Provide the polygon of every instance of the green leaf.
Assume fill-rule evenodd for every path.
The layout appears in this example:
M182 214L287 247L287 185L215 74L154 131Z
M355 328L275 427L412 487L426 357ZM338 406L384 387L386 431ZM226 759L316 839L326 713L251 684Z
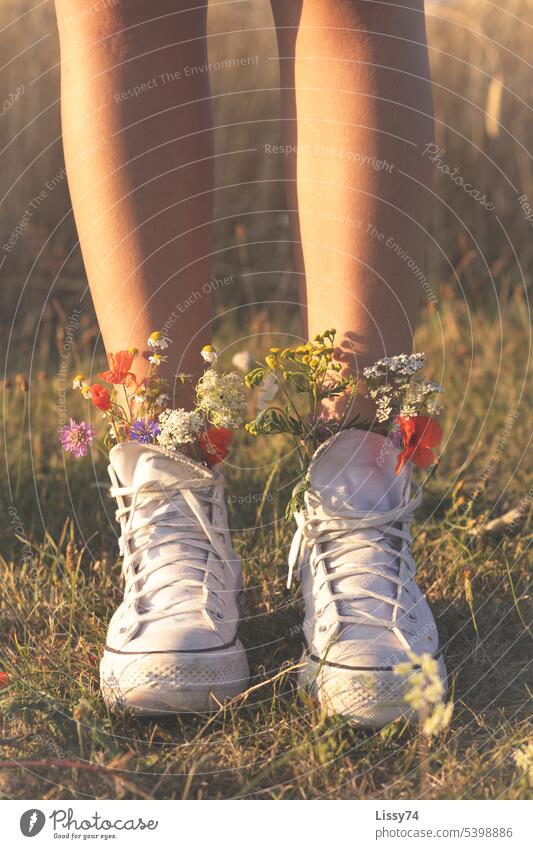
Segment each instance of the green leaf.
M266 370L264 366L258 366L247 373L244 377L245 385L250 388L255 386L259 386L263 383Z

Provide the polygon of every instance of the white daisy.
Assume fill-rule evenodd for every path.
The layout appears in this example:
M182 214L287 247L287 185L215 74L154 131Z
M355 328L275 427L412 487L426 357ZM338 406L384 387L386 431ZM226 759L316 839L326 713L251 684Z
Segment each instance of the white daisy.
M211 345L205 345L201 351L201 355L206 362L210 364L216 362L218 358L218 354L215 348Z
M153 331L150 335L147 341L148 347L155 349L159 348L159 349L163 350L169 347L171 340L167 337L160 331Z

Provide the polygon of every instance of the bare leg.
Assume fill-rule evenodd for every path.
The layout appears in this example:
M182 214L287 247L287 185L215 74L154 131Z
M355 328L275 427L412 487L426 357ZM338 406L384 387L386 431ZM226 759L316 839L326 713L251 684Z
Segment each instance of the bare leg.
M211 301L203 288L210 279L213 161L212 129L208 73L186 74L184 68L202 65L206 60L206 0L130 0L116 4L95 4L90 0L55 0L61 44L63 140L71 195L88 279L107 351L114 351L134 346L145 352L148 333L165 328L173 341L163 375L171 379L177 370L195 373L200 367L199 348L210 340ZM176 305L191 301L182 313Z
M301 300L307 305L308 330L311 336L330 326L336 327L346 363L357 371L381 356L410 351L421 288L414 265L424 270L425 236L430 204L429 165L420 148L433 139L432 102L422 0L404 0L400 3L365 0L272 0L279 45L284 106L283 111L286 144L298 145L298 155L288 159L288 193L290 209L297 209L294 231L301 248L297 251L304 287ZM372 416L371 404L362 409L365 415Z

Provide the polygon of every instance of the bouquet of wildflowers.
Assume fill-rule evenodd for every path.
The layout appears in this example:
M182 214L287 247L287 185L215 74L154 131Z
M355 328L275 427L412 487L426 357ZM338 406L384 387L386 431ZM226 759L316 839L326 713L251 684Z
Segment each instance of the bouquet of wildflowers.
M339 430L350 425L346 420L351 408L350 402L357 392L357 378L353 375L341 376L342 365L334 360L334 349L335 330L331 329L315 337L313 341L283 349L273 347L264 359L244 377L247 387L259 387L261 391L259 405L260 411L256 419L245 426L252 435L287 433L294 437L302 467L306 468L317 446ZM343 396L347 400L343 417L329 417L323 413L322 405L326 400ZM277 396L280 401L269 406L261 401L264 396L268 398Z
M308 484L306 476L310 460L319 445L340 431L350 428L375 429L389 435L399 452L396 470L398 474L408 460L419 466L427 466L434 462L433 449L442 439L442 430L434 418L439 413L438 396L444 390L439 384L415 380L415 374L425 366L425 354L401 355L382 359L363 371L367 394L376 404L376 422L363 422L357 412L359 380L356 376L343 374L343 367L335 358L335 329L330 329L303 344L283 349L275 348L245 376L246 386L259 388L259 414L245 427L253 435L288 433L295 441L302 472L302 481L295 489L288 510L289 514L299 507ZM337 415L324 412L330 399L339 399L338 407L344 411Z
M159 376L159 368L167 358L165 351L171 341L160 332L155 330L147 341L149 368L147 377L139 380L134 373L134 361L142 355L134 348L109 354L109 370L99 374L100 383L89 383L82 374L75 377L72 385L100 411L108 426L103 446L108 450L120 442L133 442L155 446L165 454L176 459L183 455L212 466L222 461L228 454L234 431L243 423L246 412L245 384L238 374L219 371L217 367L218 356L212 345L205 346L200 353L206 364L205 370L195 387L195 405L193 409L171 408L167 381ZM77 457L86 455L96 434L91 424L72 420L60 430L60 439L63 449ZM191 375L177 374L177 380L183 385L191 380Z
M415 375L426 366L426 357L424 353L416 353L411 355L403 354L384 358L363 370L364 376L369 397L376 402L376 417L378 422L387 424L389 430L389 434L395 446L400 449L396 470L398 474L408 460L419 466L428 467L435 461L433 450L442 440L442 430L435 418L440 412L439 397L444 390L440 384L434 382L415 379Z

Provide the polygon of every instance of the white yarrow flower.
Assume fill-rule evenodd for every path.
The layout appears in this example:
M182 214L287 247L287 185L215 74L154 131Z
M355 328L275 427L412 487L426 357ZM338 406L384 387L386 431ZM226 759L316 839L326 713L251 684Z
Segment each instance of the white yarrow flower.
M406 689L403 699L413 710L417 711L422 721L422 733L426 736L434 736L446 728L449 724L453 710L453 703L444 704L444 685L439 670L438 662L428 652L418 656L415 652L409 652L410 661L397 664L393 669L394 675L406 678Z
M174 457L180 453L180 446L193 443L203 429L203 420L201 415L194 411L187 411L182 408L172 410L165 410L160 414L159 419L160 432L157 438L158 443L167 455Z
M246 415L247 407L244 382L240 375L232 372L220 374L213 369L207 369L198 383L197 390L198 407L216 427L225 427L231 429L236 429L242 424Z

